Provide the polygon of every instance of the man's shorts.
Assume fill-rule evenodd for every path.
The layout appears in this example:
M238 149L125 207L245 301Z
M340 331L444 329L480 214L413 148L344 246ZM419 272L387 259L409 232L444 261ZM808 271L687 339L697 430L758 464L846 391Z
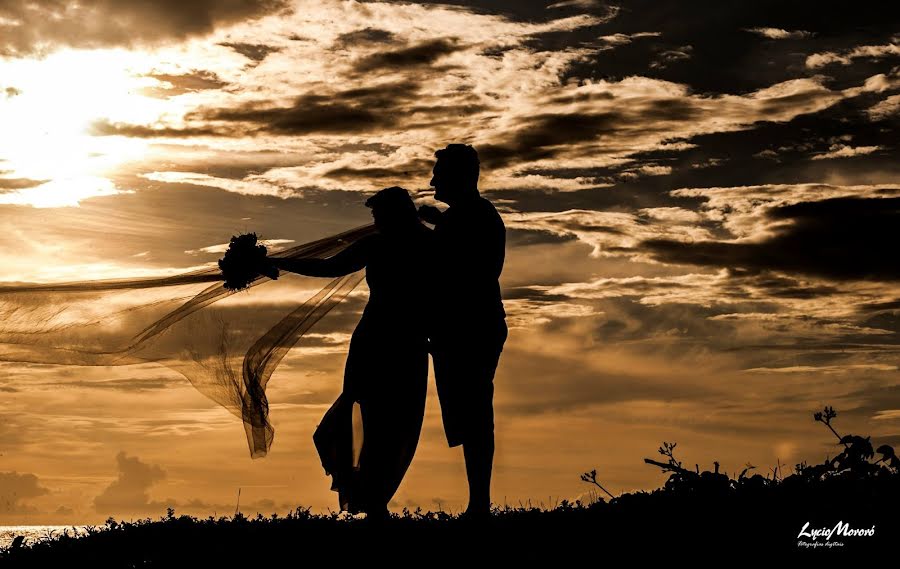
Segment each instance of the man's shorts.
M473 438L482 440L489 434L493 434L494 425L493 408L494 376L502 349L509 333L504 319L499 322L485 325L473 325L468 332L443 340L437 339L433 341L432 350L436 383L446 437L450 447L458 446Z

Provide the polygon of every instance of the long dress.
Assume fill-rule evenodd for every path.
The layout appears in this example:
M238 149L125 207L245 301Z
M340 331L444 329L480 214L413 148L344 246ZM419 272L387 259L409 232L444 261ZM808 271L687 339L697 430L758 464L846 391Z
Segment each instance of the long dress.
M396 237L375 235L360 242L356 253L364 256L370 298L352 335L345 367L343 392L328 411L313 436L324 468L333 478L332 489L338 491L342 508L352 512L364 511L382 513L397 490L414 456L421 430L424 413L428 367L428 344L424 306L430 291L429 251L431 232L422 226L421 232ZM361 415L361 433L353 428L353 403L358 402ZM354 465L354 439L359 442L358 463Z

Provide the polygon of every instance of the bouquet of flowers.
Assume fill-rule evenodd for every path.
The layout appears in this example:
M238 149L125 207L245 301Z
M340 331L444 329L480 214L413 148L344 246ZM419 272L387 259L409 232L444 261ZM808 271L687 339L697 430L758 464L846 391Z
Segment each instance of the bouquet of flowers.
M219 267L224 278L224 287L229 290L236 291L249 287L251 283L260 276L266 276L274 280L278 278L279 274L278 269L272 265L267 256L267 248L259 242L256 233L248 233L231 237L230 244L224 255L218 262Z

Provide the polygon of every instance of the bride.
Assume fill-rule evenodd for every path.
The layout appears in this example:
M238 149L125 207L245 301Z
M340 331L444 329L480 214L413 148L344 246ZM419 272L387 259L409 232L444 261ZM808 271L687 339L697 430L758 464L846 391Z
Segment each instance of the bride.
M423 316L430 285L431 232L420 222L415 205L405 188L391 187L380 191L364 203L371 208L377 232L354 243L336 255L325 259L303 259L267 258L275 268L308 276L335 277L365 269L370 297L351 338L344 374L343 392L325 416L316 433L315 441L326 470L333 478L332 490L338 490L341 507L353 513L364 512L370 517L388 516L387 505L398 488L414 456L423 421L428 371L428 336ZM362 443L356 462L353 450L358 434L350 432L353 403L358 403L362 421Z

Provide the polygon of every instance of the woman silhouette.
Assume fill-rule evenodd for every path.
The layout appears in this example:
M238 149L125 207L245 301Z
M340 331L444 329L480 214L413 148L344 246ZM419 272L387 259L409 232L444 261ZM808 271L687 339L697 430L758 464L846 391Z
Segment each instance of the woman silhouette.
M380 191L364 203L371 208L377 232L356 242L343 251L327 259L268 259L276 268L309 276L336 277L366 268L369 299L351 338L344 376L343 393L328 412L316 433L316 444L327 472L333 475L332 490L338 490L341 508L354 513L365 512L371 517L388 516L387 505L397 489L414 456L423 421L428 369L428 337L422 309L430 286L429 260L431 232L420 222L415 205L405 188L391 187ZM357 465L353 465L353 437L351 433L351 411L354 402L358 403L362 420L362 443Z

